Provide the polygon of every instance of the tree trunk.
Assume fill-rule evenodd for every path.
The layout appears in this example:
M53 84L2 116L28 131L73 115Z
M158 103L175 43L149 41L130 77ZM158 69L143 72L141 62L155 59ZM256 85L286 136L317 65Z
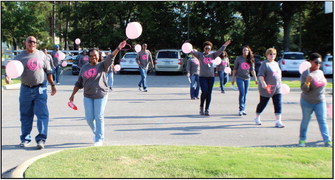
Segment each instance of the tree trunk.
M284 32L283 43L283 48L285 52L288 51L289 51L290 36L291 26L291 20L287 20L289 21L284 21L283 28Z

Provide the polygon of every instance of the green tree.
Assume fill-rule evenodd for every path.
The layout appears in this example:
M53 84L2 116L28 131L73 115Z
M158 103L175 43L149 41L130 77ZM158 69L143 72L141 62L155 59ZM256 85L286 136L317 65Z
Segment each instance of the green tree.
M52 7L49 2L1 2L2 18L1 24L2 28L2 40L12 44L15 49L19 48L23 48L23 43L28 36L31 35L35 36L39 41L40 46L49 46L51 39L48 32L47 18L49 15L48 13Z

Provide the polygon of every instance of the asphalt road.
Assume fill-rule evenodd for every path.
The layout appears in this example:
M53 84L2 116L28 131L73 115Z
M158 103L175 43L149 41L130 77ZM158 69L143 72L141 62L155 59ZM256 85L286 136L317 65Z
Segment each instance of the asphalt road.
M263 126L254 125L255 110L259 100L258 90L250 89L247 100L247 116L242 117L238 116L238 91L227 88L226 94L221 94L218 88L214 88L210 111L211 117L198 116L199 100L190 100L188 80L185 76L177 75L148 75L148 93L138 91L137 86L140 76L136 73L115 75L114 90L109 95L105 113L105 145L189 145L222 146L252 147L259 146L291 146L295 147L298 141L301 112L299 101L300 97L300 90L295 90L283 96L283 121L287 127L280 129L274 127L275 122L272 102L269 103L262 116ZM70 71L65 71L61 80L61 85L57 86L57 95L48 97L48 102L50 117L48 137L45 150L36 150L36 143L32 142L29 148L19 148L20 126L18 104L19 90L2 90L2 173L7 171L35 156L48 152L64 149L79 147L87 147L93 145L92 139L93 135L84 118L83 97L82 91L77 92L74 103L80 108L75 111L66 106L76 80L78 76L71 75ZM322 138L314 115L308 131L307 146L323 146ZM332 133L333 131L332 118L328 118L328 124ZM31 135L35 137L37 133L36 121ZM332 94L327 93L327 102L332 103ZM294 76L289 79L299 79Z

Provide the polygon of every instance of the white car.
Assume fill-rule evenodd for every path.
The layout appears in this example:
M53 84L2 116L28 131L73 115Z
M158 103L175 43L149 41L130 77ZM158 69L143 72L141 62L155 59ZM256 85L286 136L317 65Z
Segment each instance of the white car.
M325 75L332 75L333 73L333 56L328 54L329 55L326 55L323 59L321 66L321 68L323 71Z
M136 59L137 53L135 52L127 52L122 58L120 61L121 71L121 72L128 71L138 71L139 67L136 61Z
M182 57L185 56L180 49L161 49L163 50L158 50L156 54L155 65L155 69L156 73L163 72L177 72L184 73L186 69L186 58Z
M299 68L300 64L306 60L304 53L300 52L283 52L282 56L279 60L278 62L281 69L283 73L299 73Z

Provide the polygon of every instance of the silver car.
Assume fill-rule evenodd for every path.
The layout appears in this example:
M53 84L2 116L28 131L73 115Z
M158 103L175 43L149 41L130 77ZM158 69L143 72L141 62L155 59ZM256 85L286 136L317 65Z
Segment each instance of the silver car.
M322 66L321 64L321 69L322 69L325 75L332 75L333 73L333 56L329 54L327 54L323 59Z
M161 49L163 50L158 50L156 54L155 65L155 69L156 73L165 72L179 72L183 74L185 72L186 68L186 58L183 56L185 56L180 49Z
M121 71L121 72L128 71L138 71L139 66L138 65L136 61L136 59L137 53L135 52L127 52L122 58L120 61Z
M300 52L283 52L282 56L279 61L279 65L283 73L299 73L299 68L300 64L306 60L304 53Z

